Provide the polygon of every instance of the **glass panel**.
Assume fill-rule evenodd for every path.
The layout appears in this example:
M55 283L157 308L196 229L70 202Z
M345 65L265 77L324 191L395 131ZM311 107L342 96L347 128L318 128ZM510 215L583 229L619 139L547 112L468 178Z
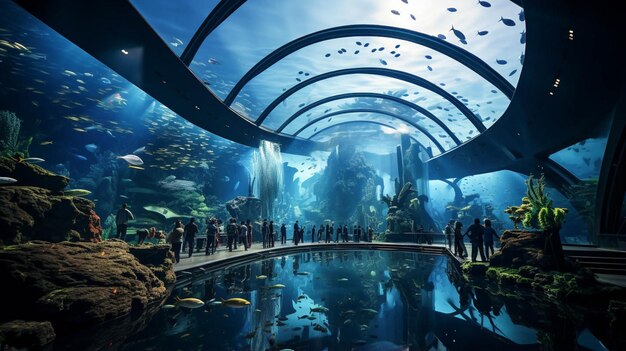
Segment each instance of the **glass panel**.
M362 74L342 76L332 78L312 84L295 93L274 109L263 123L264 128L276 129L293 114L306 105L327 97L347 93L363 92L366 87L376 87L380 90L369 91L400 97L423 107L429 110L448 125L451 130L462 140L478 134L476 129L458 109L440 96L427 90L406 82L391 78L379 76Z
M396 120L381 118L380 122L393 126L393 128L383 126L371 123L361 123L357 121L367 117L354 117L349 114L333 118L332 123L320 122L321 126L317 127L318 131L329 125L332 126L312 138L312 140L323 142L331 141L338 144L345 143L352 145L361 150L376 154L382 155L393 154L400 143L400 138L401 134L408 134L427 147L433 143L420 132L413 128L403 123ZM309 129L301 134L307 137L313 134L317 124ZM432 150L434 156L439 155L440 151L433 145ZM339 122L355 121L356 122L345 125L337 125Z
M198 28L220 0L179 0L175 1L167 0L131 0L131 2L140 13L159 35L166 44L179 56L181 55Z
M606 147L608 136L587 139L566 148L562 150L552 154L549 158L558 163L580 179L598 179L600 173L603 157Z
M334 0L318 0L313 7L310 2L287 0L256 0L246 2L211 34L203 44L195 59L199 63L206 63L212 60L221 63L220 67L213 66L208 73L217 75L216 80L210 82L219 96L224 95L216 91L227 90L255 64L274 50L290 41L313 32L333 27L355 24L369 24L393 26L417 31L435 36L440 35L447 41L472 53L499 71L516 86L519 73L508 76L513 69L509 65L519 61L519 57L525 50L525 24L518 15L522 9L510 1L491 2L491 7L485 7L476 2L455 3L455 12L449 11L450 4L435 0L427 1L409 1L347 0L338 2ZM206 73L204 68L192 67L201 76ZM336 53L339 48L333 50L329 47L327 52Z
M427 130L434 137L447 149L456 145L443 129L437 125L431 120L426 118L420 113L404 105L389 100L374 98L350 98L348 99L343 99L324 104L314 108L299 117L288 125L283 131L283 133L292 135L305 125L311 121L333 113L357 109L374 109L380 111L390 112L408 119Z
M385 38L344 38L322 42L302 49L282 60L249 82L241 92L235 101L246 107L250 107L250 113L265 108L284 91L312 77L325 73L342 69L365 67L374 67L402 71L426 79L454 96L485 121L486 126L492 125L504 112L510 101L506 96L472 70L446 56L428 48L404 41ZM520 62L512 62L516 70L521 68ZM371 85L375 91L385 86Z

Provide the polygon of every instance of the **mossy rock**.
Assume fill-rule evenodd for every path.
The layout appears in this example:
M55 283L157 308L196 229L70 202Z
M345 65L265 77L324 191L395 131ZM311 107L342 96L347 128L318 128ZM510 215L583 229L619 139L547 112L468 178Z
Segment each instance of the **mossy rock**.
M464 273L473 276L479 276L484 277L489 267L486 263L472 262L467 262L463 263L462 268Z
M542 271L537 267L531 266L526 265L519 268L519 274L523 277L532 279L538 273Z
M16 179L18 182L11 185L16 186L30 186L42 188L55 192L60 192L69 184L69 178L55 174L37 165L23 162L18 162L14 159L9 157L0 157L0 174L5 177L10 177Z

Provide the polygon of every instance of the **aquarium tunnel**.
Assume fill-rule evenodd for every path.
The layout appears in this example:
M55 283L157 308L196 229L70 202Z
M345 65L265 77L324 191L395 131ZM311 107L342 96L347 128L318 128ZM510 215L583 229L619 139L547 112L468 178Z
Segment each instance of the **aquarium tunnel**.
M0 339L1 349L238 350L609 350L626 348L626 338L617 331L626 326L626 38L621 33L626 12L610 1L468 0L139 0L71 1L0 0L0 280L12 289L1 304Z

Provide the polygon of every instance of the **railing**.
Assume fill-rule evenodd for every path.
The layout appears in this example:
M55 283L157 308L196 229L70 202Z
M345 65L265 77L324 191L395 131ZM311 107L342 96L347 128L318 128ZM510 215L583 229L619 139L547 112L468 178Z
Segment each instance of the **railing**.
M386 235L386 241L391 242L407 242L423 244L430 244L447 246L448 244L447 239L445 234L439 232L427 233L420 233L406 232L404 233L395 233ZM454 240L453 236L451 236L451 240Z
M618 250L626 251L626 234L597 234L597 246L602 248L606 248Z

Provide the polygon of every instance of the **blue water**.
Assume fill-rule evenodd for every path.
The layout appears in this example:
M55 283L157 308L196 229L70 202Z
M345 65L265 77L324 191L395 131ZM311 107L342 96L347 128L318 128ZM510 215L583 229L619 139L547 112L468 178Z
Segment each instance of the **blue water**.
M175 297L194 297L206 302L204 307L193 309L168 306L161 310L143 331L127 340L124 350L257 350L275 349L312 350L443 350L447 349L540 350L537 330L523 324L519 315L511 316L507 310L509 302L500 300L480 288L474 288L464 283L446 256L414 253L375 251L322 251L272 258L210 272L204 277L174 291L167 304L175 304ZM251 301L248 308L234 308L222 306L219 300L236 297ZM328 311L312 312L311 308L324 306ZM284 284L284 288L269 288L276 284ZM258 279L263 274L268 279Z

